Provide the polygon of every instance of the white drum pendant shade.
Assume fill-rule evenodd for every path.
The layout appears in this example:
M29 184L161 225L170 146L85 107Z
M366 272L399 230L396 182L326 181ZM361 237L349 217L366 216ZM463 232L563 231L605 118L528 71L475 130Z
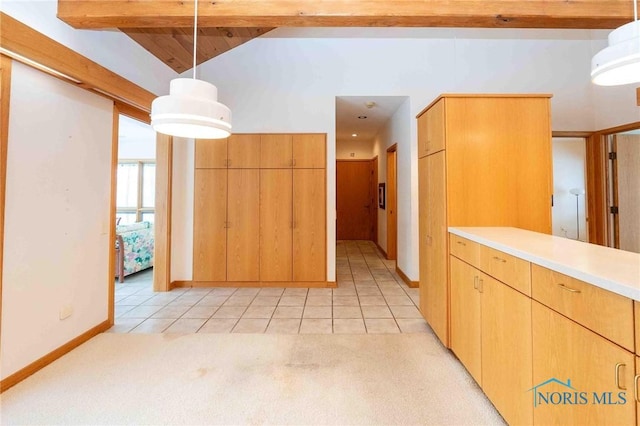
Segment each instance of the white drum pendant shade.
M608 46L596 54L592 59L592 66L591 77L594 84L605 86L621 85L640 82L640 21L636 20L616 29L611 32L608 37Z
M229 108L217 101L217 88L212 84L201 80L185 78L177 78L170 81L170 91L169 95L158 97L151 104L151 126L157 132L178 137L204 139L218 139L228 137L231 133L231 112Z

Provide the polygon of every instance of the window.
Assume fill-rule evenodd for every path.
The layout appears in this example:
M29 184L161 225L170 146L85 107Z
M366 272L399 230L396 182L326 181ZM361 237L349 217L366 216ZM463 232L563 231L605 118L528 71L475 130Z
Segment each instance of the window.
M118 164L117 175L117 204L116 216L120 219L119 224L127 224L142 221L147 221L154 222L155 198L155 161L151 160L120 160Z

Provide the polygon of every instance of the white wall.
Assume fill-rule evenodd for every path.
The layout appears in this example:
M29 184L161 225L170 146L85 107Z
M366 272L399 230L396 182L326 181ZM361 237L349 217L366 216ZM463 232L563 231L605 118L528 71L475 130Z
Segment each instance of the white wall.
M195 149L195 145L193 139L174 138L173 149L172 202L172 228L171 251L171 271L170 281L191 280L193 275L193 225Z
M150 125L146 124L123 115L119 115L118 144L118 159L135 159L139 160L156 158L156 134Z
M554 200L554 206L552 210L552 234L577 240L577 229L579 225L580 241L588 241L587 227L585 209L585 194L578 196L578 222L576 222L576 196L570 193L571 188L586 190L585 173L586 146L584 138L553 138L552 143L553 160Z
M350 140L340 140L336 142L336 159L370 159L375 156L373 148L374 141L365 141L354 139Z
M5 378L15 372L107 319L109 279L114 276L109 270L110 185L113 106L111 101L14 62L12 73L8 152L2 298L1 377ZM73 307L73 314L65 320L59 320L59 310L66 305Z
M414 252L413 246L418 243L417 233L412 231L411 224L413 220L412 213L417 207L417 186L412 188L411 183L413 174L417 174L417 145L412 142L412 121L410 101L408 97L406 100L380 130L376 137L374 145L374 154L379 156L378 181L386 183L387 162L387 149L397 142L397 164L402 165L411 164L411 167L397 167L397 174L397 213L398 223L397 246L398 250L397 257L397 266L407 275L417 277L418 271L413 267L417 265L417 258L412 257L417 254L417 247ZM386 210L379 209L378 216L378 243L386 252L387 248L387 214Z
M117 30L94 31L90 30L76 30L57 18L57 0L1 0L0 5L0 10L53 39L142 87L158 95L168 93L169 87L169 81L177 75L174 71L135 42L125 34Z

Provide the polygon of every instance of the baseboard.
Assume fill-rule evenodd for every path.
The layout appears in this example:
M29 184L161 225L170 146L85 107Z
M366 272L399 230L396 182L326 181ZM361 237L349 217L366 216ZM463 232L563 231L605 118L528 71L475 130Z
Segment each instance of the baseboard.
M403 271L396 265L396 271L398 274L407 285L408 287L413 288L418 288L419 286L419 281L411 281Z
M336 288L338 283L329 281L293 281L289 282L271 281L251 281L247 282L223 281L173 281L170 285L170 289L179 288L186 288L195 287L193 288L208 287L263 287L267 288L272 287L299 288Z
M385 258L386 260L388 257L388 256L385 250L376 242L375 245L376 243L377 248L381 251Z
M46 355L35 361L22 369L0 381L0 393L12 387L69 352L97 335L107 330L111 327L109 320L107 320L94 327L73 339Z

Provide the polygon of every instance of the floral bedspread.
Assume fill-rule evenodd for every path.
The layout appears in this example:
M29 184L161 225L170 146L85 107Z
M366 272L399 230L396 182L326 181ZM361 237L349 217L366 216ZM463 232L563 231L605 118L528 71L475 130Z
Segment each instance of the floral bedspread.
M128 275L153 266L154 242L154 230L153 225L149 222L138 222L130 225L120 225L116 227L116 233L122 237L124 248L124 276Z

